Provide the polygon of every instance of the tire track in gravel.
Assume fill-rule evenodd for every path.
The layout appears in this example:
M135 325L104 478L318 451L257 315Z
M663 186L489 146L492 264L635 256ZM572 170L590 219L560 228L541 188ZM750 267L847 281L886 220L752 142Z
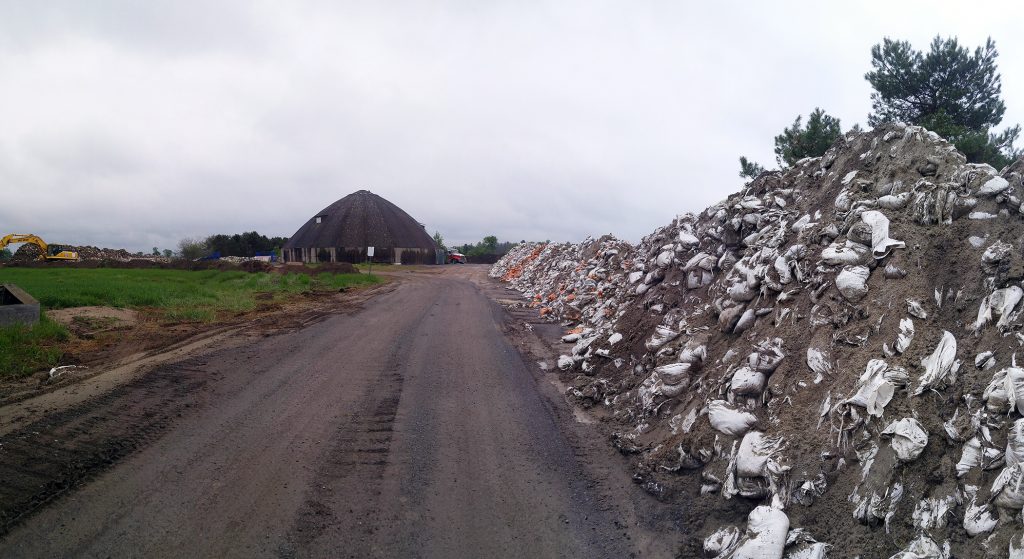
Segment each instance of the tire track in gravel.
M196 404L192 395L202 391L208 381L197 370L164 365L144 377L82 404L52 414L0 438L0 527L0 537L36 510L87 481L100 472L156 439L179 417Z
M379 486L389 462L395 420L402 394L404 361L417 334L440 303L435 303L424 308L420 315L400 332L386 358L379 379L365 391L355 411L345 415L334 429L334 443L325 455L285 542L279 550L279 557L286 558L307 555L310 548L318 547L318 541L330 530L332 540L339 538L347 540L346 547L365 548L376 530L376 519L380 516Z

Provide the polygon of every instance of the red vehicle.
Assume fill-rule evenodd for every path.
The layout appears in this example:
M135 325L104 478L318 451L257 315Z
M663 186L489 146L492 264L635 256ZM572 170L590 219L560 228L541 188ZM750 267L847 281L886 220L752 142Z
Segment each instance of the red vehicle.
M447 263L452 264L466 264L466 257L465 255L454 250L449 250L448 255Z

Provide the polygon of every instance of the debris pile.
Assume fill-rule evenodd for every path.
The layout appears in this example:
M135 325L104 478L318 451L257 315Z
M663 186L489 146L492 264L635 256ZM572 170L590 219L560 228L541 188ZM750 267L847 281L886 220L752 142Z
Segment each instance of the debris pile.
M126 261L140 257L122 249L116 249L100 248L92 246L73 246L61 245L63 250L73 251L78 253L81 260L97 260ZM40 248L36 245L32 243L25 243L18 248L13 255L12 261L20 263L31 262L39 259L40 255Z
M613 426L615 446L636 458L634 477L647 491L715 519L694 530L701 541L692 552L714 557L824 557L826 553L842 556L903 557L1006 556L1024 549L1021 530L1024 501L1024 362L1024 219L1024 159L1001 171L982 164L969 164L953 146L923 128L896 124L842 137L823 157L803 159L784 172L764 173L731 197L697 214L683 214L633 246L609 237L572 244L521 244L495 265L491 273L522 292L543 315L565 323L567 348L559 363L573 399Z

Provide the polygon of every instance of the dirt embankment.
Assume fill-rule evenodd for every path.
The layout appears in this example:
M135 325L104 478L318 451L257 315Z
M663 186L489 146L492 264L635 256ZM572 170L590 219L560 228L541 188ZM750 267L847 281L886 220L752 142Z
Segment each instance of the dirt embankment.
M576 245L524 245L511 252L492 272L523 292L537 312L567 322L566 351L559 363L573 399L603 418L616 432L615 445L633 457L636 479L652 494L702 512L707 521L697 526L688 554L725 557L758 549L763 557L816 557L889 556L902 550L924 557L972 556L1003 557L1024 547L1019 531L1024 494L1024 371L1015 363L1024 335L1024 160L1002 171L968 163L951 145L921 128L894 125L840 139L823 157L803 160L783 173L765 173L736 194L698 214L684 214L633 246L609 237Z

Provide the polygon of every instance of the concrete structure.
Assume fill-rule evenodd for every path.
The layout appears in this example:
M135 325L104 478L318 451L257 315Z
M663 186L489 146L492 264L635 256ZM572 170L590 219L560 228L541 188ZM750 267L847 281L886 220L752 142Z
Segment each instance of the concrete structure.
M19 324L31 326L38 323L40 318L40 303L14 284L2 284L0 288L0 326L8 326Z
M404 211L385 199L366 190L360 190L337 201L312 217L292 235L282 249L283 262L346 262L357 263L367 261L367 247L374 247L373 262L403 264L435 264L438 248L423 226Z

